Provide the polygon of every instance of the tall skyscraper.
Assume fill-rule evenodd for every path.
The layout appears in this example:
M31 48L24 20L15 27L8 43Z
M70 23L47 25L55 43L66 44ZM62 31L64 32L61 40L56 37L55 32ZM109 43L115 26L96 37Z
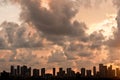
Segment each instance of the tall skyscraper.
M96 67L94 65L93 70L93 76L95 77L97 73L96 71Z
M45 68L42 68L41 71L41 76L44 77L45 75Z
M92 75L91 74L91 70L86 70L87 77L91 77Z
M112 71L113 73L112 69L112 66L111 64L108 68L108 72L107 76L110 78L113 77L112 73L113 75Z
M81 77L85 77L85 68L81 68Z
M30 66L27 70L27 76L30 77L31 75L31 68Z
M27 69L27 65L26 67L25 65L21 67L21 76L25 77L26 75Z
M103 65L104 64L99 64L99 71L100 75L102 75Z
M11 76L15 76L15 70L14 66L11 66L10 71Z
M62 77L65 75L65 70L64 72L63 68L59 68L59 72L57 72L57 76Z
M71 68L67 68L67 76L71 76L72 70Z
M119 68L116 68L116 77L119 77L120 79L120 72Z
M20 74L20 70L21 70L19 65L17 65L17 76L20 76L21 72Z
M53 76L55 76L56 70L57 69L53 68Z
M21 76L24 77L30 77L31 75L31 67L27 68L27 66L22 66L21 69Z
M39 77L39 69L33 69L33 76L35 77Z

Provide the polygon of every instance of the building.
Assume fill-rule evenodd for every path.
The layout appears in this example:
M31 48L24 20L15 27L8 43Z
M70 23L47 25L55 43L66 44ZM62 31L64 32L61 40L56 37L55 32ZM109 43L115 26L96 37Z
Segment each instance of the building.
M103 78L107 76L108 70L107 71L107 66L102 65L104 64L99 64L99 76Z
M85 68L81 68L81 77L85 77Z
M93 76L96 77L97 72L96 71L96 67L94 65L93 70Z
M21 76L24 77L30 77L31 75L31 67L27 68L27 66L22 66L21 69Z
M63 68L59 68L59 72L57 72L57 76L59 77L63 77L65 74L65 70L64 72Z
M89 77L93 76L91 74L91 70L86 70L86 74L88 75L85 76Z
M41 76L44 77L45 75L45 68L41 68Z
M10 74L11 76L15 76L15 70L14 66L11 66L10 70Z
M107 76L110 78L115 77L115 70L112 69L112 65L111 64L108 68L108 72Z
M57 75L55 74L56 72L56 68L53 68L53 76Z
M119 68L116 68L116 77L120 78L120 72Z
M17 76L20 76L21 72L20 73L21 69L19 65L17 65L17 71L16 72Z
M39 69L33 69L33 76L35 77L39 77Z

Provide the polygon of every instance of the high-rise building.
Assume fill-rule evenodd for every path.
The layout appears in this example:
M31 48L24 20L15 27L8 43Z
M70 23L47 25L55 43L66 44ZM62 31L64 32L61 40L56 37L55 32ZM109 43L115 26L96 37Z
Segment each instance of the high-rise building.
M112 74L113 70L112 72L112 66L111 64L108 68L108 74L107 75L109 78L113 77L113 72Z
M22 66L21 69L21 76L24 77L30 77L31 75L31 67L27 68L27 66Z
M91 70L86 70L87 77L91 77Z
M81 68L81 77L85 77L85 68Z
M116 68L116 77L120 78L120 72L119 68Z
M33 76L35 77L39 77L39 69L33 69Z
M97 73L96 71L96 67L94 65L93 70L93 76L95 77Z
M103 69L103 64L99 64L99 71L100 75L102 75Z
M67 76L71 76L72 69L71 68L67 68Z
M41 71L41 76L44 77L45 75L45 68L42 68Z
M56 70L57 69L53 68L53 76L55 76Z
M25 65L21 67L21 76L25 77L26 75L27 69L27 65L26 67Z
M105 77L107 76L107 66L102 65L104 64L99 64L99 76L104 78Z
M11 76L15 76L15 70L14 66L11 66L10 71Z
M20 76L21 72L20 74L20 70L21 70L19 65L17 65L17 73L16 71L17 76Z
M31 68L30 66L27 70L27 76L30 77L31 77Z
M65 75L65 70L64 72L63 68L59 68L59 72L57 72L57 76L62 77Z

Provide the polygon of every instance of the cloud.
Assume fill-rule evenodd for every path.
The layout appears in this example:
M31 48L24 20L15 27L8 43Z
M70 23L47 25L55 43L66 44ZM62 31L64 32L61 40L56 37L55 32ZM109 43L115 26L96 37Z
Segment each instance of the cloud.
M39 35L35 32L32 32L30 31L28 26L26 25L21 25L23 24L19 25L18 24L11 22L3 22L0 26L2 29L2 34L0 35L1 37L1 47L8 49L17 48L28 48L41 47L42 46L42 42ZM38 39L40 40L37 40Z
M93 49L99 49L97 50L102 49L100 48L104 45L105 39L104 35L100 32L93 32L92 35L91 33L89 37L90 41L90 48Z
M119 0L113 0L114 7L115 5L117 9L117 15L116 20L117 24L117 28L114 28L113 31L113 37L111 38L108 39L110 40L107 40L105 44L107 47L106 49L108 50L108 63L114 63L114 65L118 65L118 63L120 60L120 58L118 57L120 53L119 51L120 47L119 40L120 42L120 34L119 36L120 32L120 4L119 6L120 2Z
M49 0L49 9L45 9L47 8L41 6L41 0L10 0L20 5L21 6L21 10L20 19L22 23L21 25L11 22L4 22L0 27L1 27L3 32L4 32L4 36L0 35L1 36L0 40L0 44L2 44L2 48L11 50L13 54L11 54L8 60L8 62L18 63L25 64L31 64L35 65L42 64L39 66L43 66L46 67L48 63L49 64L53 64L53 62L55 66L61 66L65 67L66 63L68 67L71 66L73 67L78 66L81 66L76 64L80 63L86 66L85 64L90 63L90 65L95 63L102 62L102 61L107 59L107 57L103 55L103 53L102 52L105 38L101 32L95 32L89 35L85 32L88 28L84 22L80 22L76 20L74 20L74 18L78 12L78 6L74 4L76 4L80 1L84 1L84 0L74 0L76 1L70 0ZM55 52L52 52L49 56L44 58L42 57L38 58L37 56L32 54L32 49L39 48L37 47L41 47L45 49L49 47L49 49L55 50ZM89 6L87 7L91 6L91 0L85 0L86 1L82 3L79 5ZM62 48L59 49L61 50L57 50L53 48L54 44ZM41 60L42 61L37 61L37 60Z
M76 21L72 21L73 17L74 18L78 11L75 7L77 7L73 5L75 4L73 3L76 3L70 0L62 0L58 1L54 0L55 1L51 0L50 0L49 5L50 9L49 10L45 8L41 7L41 3L36 0L32 1L34 0L24 1L26 0L21 0L21 4L22 10L20 18L25 22L30 23L32 23L39 31L43 33L44 37L45 37L49 40L54 41L52 42L58 41L60 40L53 40L56 39L64 40L64 36L72 37L70 36L76 37L74 36L79 37L77 36L82 37L87 34L85 34L86 27L85 23L80 22Z
M62 62L66 61L66 57L64 53L61 51L55 51L57 52L53 52L50 56L49 55L48 62L53 62L51 63L58 62L56 63L61 62Z

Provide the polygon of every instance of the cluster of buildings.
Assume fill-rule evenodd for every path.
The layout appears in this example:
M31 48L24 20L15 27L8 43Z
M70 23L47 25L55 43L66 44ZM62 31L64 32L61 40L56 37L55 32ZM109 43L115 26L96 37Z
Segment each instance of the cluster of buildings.
M109 78L113 78L116 77L120 78L120 69L118 68L114 69L113 70L112 65L108 66L102 65L104 64L99 64L99 66L98 71L94 65L93 70L86 70L85 68L81 68L79 72L76 72L71 69L73 68L67 68L65 71L63 68L59 68L59 70L57 73L56 68L54 68L52 69L52 73L46 73L46 72L45 68L37 69L31 69L31 67L23 66L19 66L19 65L15 67L16 66L11 66L10 71L11 72L7 72L3 71L1 74L1 76L8 75L14 77L18 76L19 77L33 77L31 76L36 77L49 77L47 78L52 77L77 77L75 76L84 77L92 77L103 78L107 78L105 77Z

